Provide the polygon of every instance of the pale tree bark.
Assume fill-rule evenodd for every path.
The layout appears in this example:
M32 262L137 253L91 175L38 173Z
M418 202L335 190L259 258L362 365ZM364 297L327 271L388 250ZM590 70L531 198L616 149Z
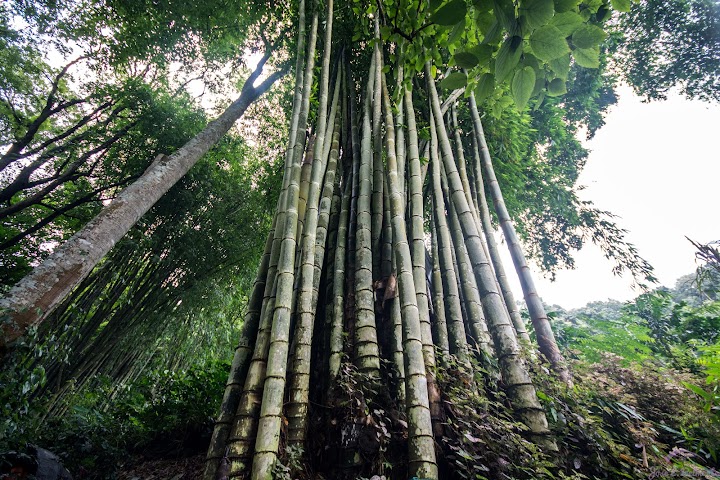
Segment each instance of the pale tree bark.
M239 97L216 119L208 124L205 129L169 157L164 155L158 156L141 177L123 191L92 220L10 290L6 296L0 300L0 316L2 327L1 350L5 349L34 325L41 323L75 286L79 284L95 266L140 218L206 153L210 150L243 114L249 106L286 73L286 68L273 73L258 86L254 86L272 52L270 48L246 82Z

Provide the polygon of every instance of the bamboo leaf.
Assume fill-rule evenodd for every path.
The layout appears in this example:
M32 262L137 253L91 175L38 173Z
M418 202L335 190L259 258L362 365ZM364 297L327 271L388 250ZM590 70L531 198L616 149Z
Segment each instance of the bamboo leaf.
M465 0L453 0L441 8L431 16L430 21L438 25L451 26L456 24L463 20L467 12Z
M554 7L553 0L525 0L520 3L520 12L525 18L529 27L533 29L537 28L546 24L551 20L554 14Z
M572 37L573 44L577 47L583 49L595 47L601 43L607 36L603 29L595 25L584 25L576 30L573 34Z
M440 87L444 89L453 90L465 87L467 83L467 77L464 73L460 72L453 72L443 79L440 83Z
M578 48L573 51L573 56L577 64L583 67L588 68L599 68L599 48L597 47L584 49L582 48Z
M522 50L516 39L520 37L508 37L503 43L496 58L495 69L495 77L498 84L504 81L514 69L519 62Z
M712 399L712 395L701 388L692 384L683 381L683 385L694 393L702 398L707 401L711 401Z
M525 107L532 94L536 78L534 68L527 66L515 73L511 87L513 98L519 110L522 111Z
M466 52L459 52L454 55L455 62L459 67L469 69L474 67L478 65L480 61L473 53L465 51Z
M550 61L560 57L569 52L569 48L565 39L565 35L556 27L552 25L546 25L534 31L531 35L529 40L531 48L537 57L545 61Z

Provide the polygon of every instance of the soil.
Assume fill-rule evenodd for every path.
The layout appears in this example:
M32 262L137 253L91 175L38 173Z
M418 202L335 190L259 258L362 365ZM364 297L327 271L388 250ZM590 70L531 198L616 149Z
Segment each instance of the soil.
M136 457L132 459L126 464L121 467L117 477L118 480L192 480L201 479L205 461L205 454L199 454L190 457L169 459L149 459L142 457Z

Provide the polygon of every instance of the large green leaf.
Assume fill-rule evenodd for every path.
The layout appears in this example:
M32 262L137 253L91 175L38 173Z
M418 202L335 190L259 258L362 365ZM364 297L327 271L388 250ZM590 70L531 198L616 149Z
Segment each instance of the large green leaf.
M558 28L566 37L572 34L580 27L584 24L584 21L578 13L571 11L558 13L551 19L550 24Z
M592 14L597 13L598 9L602 7L604 3L604 0L583 0L583 10L585 10L591 13Z
M629 12L631 9L631 0L611 0L611 4L613 8L614 9L621 12Z
M567 11L572 10L580 4L581 0L554 0L555 8L555 12L563 12Z
M495 72L496 82L499 84L503 82L515 68L519 61L522 51L522 38L518 43L517 39L520 37L508 37L503 43L497 55L495 65Z
M467 8L465 0L452 0L438 10L431 16L430 21L436 24L448 26L454 25L463 20L467 12Z
M473 47L469 50L478 60L479 64L483 65L487 65L491 61L494 48L490 45L482 44Z
M490 30L494 23L497 23L497 20L493 13L489 12L484 12L482 13L476 13L475 17L475 21L478 28L481 34L486 35Z
M503 28L512 34L514 32L516 25L515 7L512 0L494 0L494 8L493 8L496 17Z
M554 7L553 0L523 0L520 4L520 14L524 16L530 29L535 29L548 23L554 15Z
M599 47L594 47L592 48L585 48L587 49L579 48L573 50L573 56L577 64L583 67L588 68L599 68Z
M573 33L572 38L573 44L578 48L582 49L595 47L601 43L607 36L603 29L595 25L584 25L579 28Z
M570 54L568 53L549 62L549 65L554 74L560 78L567 79L567 76L570 70Z
M529 40L531 48L537 57L545 61L549 61L562 56L569 52L569 48L565 39L565 35L556 27L552 25L546 25L535 30L531 35Z
M535 84L536 77L534 69L528 66L521 69L516 72L512 81L511 90L515 103L520 111L522 111L530 98Z
M465 51L463 52L459 52L454 55L455 62L459 67L469 69L474 67L478 65L480 61L477 56L470 52Z
M502 31L502 28L499 22L495 19L492 24L488 30L484 32L483 43L492 45L496 43L500 39Z
M480 76L475 91L476 100L479 104L493 93L495 88L494 75L487 73Z
M464 73L460 72L453 72L443 79L440 83L440 87L446 89L453 90L465 87L467 83L467 77Z
M554 78L548 85L547 92L548 90L548 95L553 96L558 96L567 93L567 88L564 80L560 78Z

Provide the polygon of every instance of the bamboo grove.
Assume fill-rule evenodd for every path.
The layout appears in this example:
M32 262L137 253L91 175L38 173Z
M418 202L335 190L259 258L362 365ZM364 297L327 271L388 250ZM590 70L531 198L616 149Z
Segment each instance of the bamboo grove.
M516 420L524 424L527 437L549 455L558 450L526 363L548 361L559 378L571 386L571 378L557 346L495 176L476 95L483 87L463 89L471 76L461 71L441 73L443 54L415 29L386 42L387 35L401 31L400 6L385 1L383 8L338 6L338 20L332 0L326 1L323 9L300 2L294 96L281 195L250 300L208 456L205 478L272 478L281 463L298 454L316 470L338 478L368 474L367 434L379 427L371 412L384 411L407 432L407 445L401 461L393 464L393 477L439 478L444 467L437 448L444 429L442 393L435 377L438 368L457 364L468 389L482 390L472 369L483 368L485 381L501 385L509 398ZM499 221L519 276L537 341L538 355L518 311L494 236L491 210ZM435 12L432 21L447 25L465 20L465 2L450 2ZM530 95L524 85L533 68L520 65L513 81L515 101L523 107ZM365 26L370 35L363 43L345 40L351 21ZM547 23L553 16L551 1L549 17L512 18L520 25ZM416 2L412 6L425 16L424 2ZM353 390L347 386L358 379L363 388ZM380 449L380 434L369 442ZM467 79L455 85L458 74Z

